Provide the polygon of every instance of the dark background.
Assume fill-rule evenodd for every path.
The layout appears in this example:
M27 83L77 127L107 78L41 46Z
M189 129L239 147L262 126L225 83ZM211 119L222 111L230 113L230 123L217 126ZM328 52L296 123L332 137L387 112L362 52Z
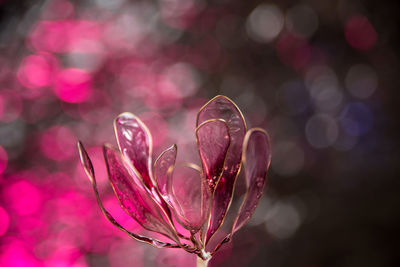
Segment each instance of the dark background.
M97 155L103 142L113 142L112 120L119 112L128 111L141 114L155 136L157 153L178 139L193 135L195 110L218 93L226 95L238 104L250 125L265 128L270 132L273 143L272 163L264 197L252 221L234 236L233 242L221 250L209 264L216 266L398 266L398 226L400 222L398 166L398 140L399 10L399 1L204 1L192 1L193 7L185 9L183 2L174 6L172 1L120 1L113 7L106 6L105 1L70 1L60 9L50 4L67 1L4 1L0 2L0 107L0 144L6 154L0 157L5 169L0 172L0 182L2 215L0 261L5 266L126 266L140 263L144 266L183 266L194 263L194 257L182 253L162 252L127 239L107 225L97 208L90 187L79 166L75 143L79 139L89 146L89 153ZM104 33L112 25L122 32L120 40L114 35L90 36L95 30L82 30L81 35L55 34L57 44L80 38L102 45L100 52L92 48L77 52L79 58L101 59L89 69L69 56L75 52L69 47L46 45L46 30L37 38L33 34L41 21L69 21L73 24L80 20L91 21L98 32ZM82 98L67 98L57 91L59 73L72 68L82 69L86 78L90 79L90 95ZM276 35L268 40L255 36L249 23L252 12L262 5L270 12L278 10L282 24ZM191 91L185 91L186 80L171 91L160 75L168 66L184 61L195 85ZM287 14L297 6L308 7L317 19L317 27L308 34L301 34L289 26ZM45 70L50 77L35 84L33 70L23 67L29 55L38 55L48 61ZM360 87L373 85L371 93L362 96L349 87L349 70L359 63L373 71L359 73ZM346 26L356 15L368 22L346 35ZM157 26L144 33L134 27L143 28L154 20L147 15L158 16ZM24 209L33 199L39 199L31 211ZM335 88L323 95L314 92L329 87ZM128 19L126 23L118 24L124 13ZM319 82L317 89L313 89L313 82ZM376 40L367 39L376 33Z

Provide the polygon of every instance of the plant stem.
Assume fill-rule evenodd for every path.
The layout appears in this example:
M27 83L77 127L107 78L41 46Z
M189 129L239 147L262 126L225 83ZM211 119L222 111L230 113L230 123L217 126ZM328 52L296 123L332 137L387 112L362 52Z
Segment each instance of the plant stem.
M197 257L197 267L207 267L208 263L211 258L211 257L206 259L206 260L201 259L203 258Z

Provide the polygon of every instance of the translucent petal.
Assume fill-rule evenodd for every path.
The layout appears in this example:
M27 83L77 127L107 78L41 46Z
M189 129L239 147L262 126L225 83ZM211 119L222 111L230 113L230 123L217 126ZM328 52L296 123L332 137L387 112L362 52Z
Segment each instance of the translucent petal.
M166 198L167 198L167 187L170 185L171 181L172 171L175 165L176 158L177 154L177 147L178 146L174 145L162 152L155 162L154 167L155 176L158 188L162 196L168 201Z
M78 145L78 149L80 157L81 162L88 177L92 182L95 182L94 176L94 169L91 161L82 143L79 141L77 145Z
M222 120L214 120L216 119L206 121L199 126L196 130L196 134L200 156L202 163L203 169L207 179L207 182L212 192L213 192L221 176L224 166L226 156L230 143L230 139L229 130L227 124Z
M161 214L162 211L160 207L151 196L141 183L137 183L138 179L132 179L132 178L124 166L124 163L120 153L111 148L104 146L104 154L110 181L113 187L115 193L124 211L133 218L147 230L158 232L168 237L177 242L179 241L174 229L166 222ZM137 173L137 177L141 174Z
M129 165L131 165L128 169L129 173L135 178L140 178L148 189L153 198L161 205L169 220L171 219L171 214L166 203L160 196L154 185L152 173L152 138L148 129L142 121L134 115L130 113L122 113L114 120L114 126L118 144L121 152L129 161ZM133 171L135 168L139 173L139 175L135 175Z
M179 248L180 246L176 244L171 244L147 237L130 232L118 223L113 217L105 208L101 201L97 187L92 163L82 143L78 141L78 148L80 156L81 162L92 184L98 204L104 216L116 227L130 236L134 239L138 241L146 243L158 248Z
M270 141L267 133L261 129L255 128L248 131L246 135L243 147L244 147L244 155L243 159L245 170L246 183L247 187L247 192L237 217L235 220L232 230L232 234L241 228L250 219L256 208L263 193L267 171L269 167L271 158L271 152Z
M133 166L139 173L142 178L144 183L149 189L153 189L153 184L151 172L151 166L152 158L151 160L152 148L152 138L150 132L141 120L134 115L126 112L121 114L115 119L114 124L115 132L120 150L123 155L128 158Z
M193 233L196 233L203 225L206 220L209 213L211 194L205 179L202 179L200 169L198 166L191 164L179 165L175 167L171 186L168 193L176 218L180 224Z
M207 243L222 224L232 199L233 191L236 178L241 166L242 148L243 141L246 131L246 127L243 116L237 106L228 98L224 96L217 96L210 100L199 112L197 119L197 126L207 120L214 119L221 119L225 120L229 128L231 138L231 142L225 162L225 168L215 191L213 200L209 226L206 238Z

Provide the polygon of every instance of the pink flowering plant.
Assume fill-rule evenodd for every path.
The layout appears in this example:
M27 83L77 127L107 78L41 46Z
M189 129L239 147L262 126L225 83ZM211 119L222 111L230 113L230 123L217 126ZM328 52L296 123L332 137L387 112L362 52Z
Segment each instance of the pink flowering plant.
M167 149L152 164L152 138L148 129L140 119L131 113L122 113L115 119L114 126L119 150L104 144L103 151L110 182L123 210L147 230L159 233L168 238L168 242L130 232L120 225L105 208L100 199L92 163L82 143L78 142L79 153L83 167L92 184L97 201L103 214L112 224L135 239L158 248L181 248L198 256L198 265L205 265L223 244L230 241L233 234L246 224L254 212L262 195L271 158L270 141L267 132L259 128L254 128L247 131L243 115L233 101L224 96L216 96L201 108L197 116L195 133L202 167L192 163L176 164L177 146L174 145ZM211 250L206 251L206 247L213 236L223 223L231 203L236 180L243 163L247 190L239 211L227 236ZM187 230L185 234L177 231L176 222Z

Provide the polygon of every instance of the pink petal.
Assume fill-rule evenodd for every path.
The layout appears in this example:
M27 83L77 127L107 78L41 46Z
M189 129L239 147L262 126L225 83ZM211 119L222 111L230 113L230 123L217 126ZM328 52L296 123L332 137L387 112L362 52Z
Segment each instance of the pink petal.
M193 232L197 232L205 222L209 211L211 195L208 186L205 181L201 176L201 168L193 164L189 165L179 166L175 169L175 164L177 153L177 149L176 145L174 145L162 152L156 161L154 170L157 183L160 192L165 201L169 204L178 222L187 229Z
M244 200L232 229L232 234L241 228L245 224L248 222L255 210L263 193L264 186L266 181L266 176L271 160L271 152L270 141L267 133L261 129L255 128L248 131L246 135L243 147L245 151L243 159L245 170L247 192Z
M121 152L129 161L129 165L131 165L128 169L129 173L135 178L140 178L155 200L161 205L169 220L171 219L171 214L166 203L160 196L154 185L155 183L153 179L151 165L152 167L152 138L148 129L142 121L134 115L126 112L119 115L114 122L114 126L118 144ZM132 172L133 168L138 171L138 175Z
M113 187L115 193L124 211L133 218L147 230L158 232L168 237L177 242L180 242L172 226L166 222L161 214L163 211L151 196L144 186L140 183L137 183L138 179L132 178L124 166L124 163L120 153L106 146L104 148L104 154L110 181Z
M214 120L216 119L206 121L199 126L196 130L196 134L200 156L202 163L204 172L207 178L207 182L212 192L214 191L217 184L221 176L224 166L226 156L230 143L230 139L229 130L227 124L222 120Z
M91 161L82 143L79 140L78 145L78 149L80 157L81 162L88 177L92 183L94 182L95 184L95 180L94 169Z
M117 222L113 217L105 208L101 201L97 187L92 163L82 143L78 141L78 148L80 156L81 162L92 184L98 204L104 216L116 227L122 231L126 233L134 239L151 245L158 248L177 248L181 246L174 244L166 243L158 240L147 237L133 233L128 231Z
M206 220L209 213L211 194L205 180L201 176L200 167L193 165L180 165L175 168L172 183L168 193L175 216L178 222L188 230L194 233L198 232Z
M177 147L178 146L174 145L162 152L155 162L154 167L155 176L158 188L161 194L164 198L164 200L167 196L167 187L170 185L171 181L172 172L175 165L176 158L177 154ZM168 202L167 198L166 201Z
M224 171L216 188L213 200L209 227L207 232L206 241L207 243L212 236L219 228L223 222L224 218L232 200L233 190L237 175L241 165L242 149L243 140L246 132L246 127L243 116L237 106L228 98L224 96L217 96L209 101L200 111L197 118L197 126L207 120L214 119L221 119L225 120L229 128L231 139L231 143L226 158Z
M143 181L147 188L152 189L154 184L152 180L151 169L152 161L151 157L152 151L152 138L148 129L141 120L134 115L126 112L121 114L115 119L114 126L118 144L122 154L128 158L133 166L139 173L143 180Z

